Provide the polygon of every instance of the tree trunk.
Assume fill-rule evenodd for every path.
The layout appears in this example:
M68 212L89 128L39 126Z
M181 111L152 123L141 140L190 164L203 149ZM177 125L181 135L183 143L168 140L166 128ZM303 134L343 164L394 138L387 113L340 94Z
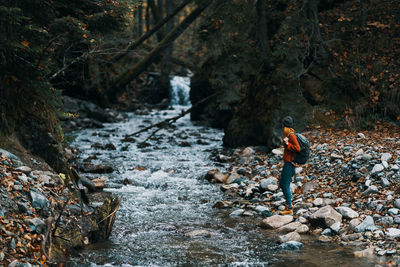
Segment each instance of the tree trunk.
M173 49L173 42L171 42L165 50L164 50L162 59L161 68L160 86L159 90L166 93L167 94L164 94L169 96L170 86L170 80L169 76L171 71L171 60ZM165 0L165 9L168 15L171 12L173 8L173 0ZM172 19L167 22L165 29L165 32L171 32L173 28L173 19Z
M256 37L258 49L260 50L260 54L264 60L264 61L268 67L270 65L270 61L271 51L268 42L268 32L267 25L265 0L257 0L256 5L257 16L256 29Z
M146 10L146 32L149 32L150 30L150 8L148 4L147 3Z
M158 25L161 20L161 16L160 11L158 6L156 5L154 0L148 0L148 4L151 9L151 10L153 17L154 21L154 25ZM157 37L157 41L159 42L161 41L163 37L163 33L162 30L158 30L156 35Z
M191 2L193 1L191 0L184 0L179 6L175 8L173 12L167 16L155 26L150 31L147 27L147 32L143 35L135 42L127 47L125 51L125 52L122 53L116 56L112 59L108 65L108 67L110 67L124 57L131 51L135 49L139 46L156 32L163 26L177 15L185 6ZM148 13L146 13L146 18L147 18ZM148 19L146 19L147 24Z
M317 5L316 0L304 0L303 10L305 17L309 20L309 25L307 28L310 45L309 44L309 49L308 56L320 63L324 62L328 58L328 54L323 45L323 40L320 31L318 16L318 9Z
M137 30L139 36L142 36L143 32L143 7L140 5L138 8L137 13L138 15Z
M126 71L119 77L111 81L111 85L110 89L108 93L110 99L115 99L117 94L124 90L125 86L126 86L146 69L157 57L168 45L181 35L185 30L202 12L205 8L209 6L212 0L206 0L202 5L198 7L170 32L165 37L150 53L134 66Z

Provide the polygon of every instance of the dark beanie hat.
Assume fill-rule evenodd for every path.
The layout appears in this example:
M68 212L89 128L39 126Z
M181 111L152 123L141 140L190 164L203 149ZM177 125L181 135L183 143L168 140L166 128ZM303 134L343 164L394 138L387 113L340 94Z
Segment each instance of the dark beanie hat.
M283 120L282 122L283 126L291 128L293 128L294 123L293 122L293 118L290 116L286 116Z

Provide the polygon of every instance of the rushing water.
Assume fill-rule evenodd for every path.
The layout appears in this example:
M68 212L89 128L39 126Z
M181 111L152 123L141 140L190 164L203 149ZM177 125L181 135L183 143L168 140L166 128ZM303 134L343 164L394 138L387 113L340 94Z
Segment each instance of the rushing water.
M188 115L178 120L175 127L164 129L148 140L149 147L138 148L137 144L146 139L152 131L144 133L132 144L121 142L124 136L151 124L179 114L186 107L177 106L165 111L154 111L146 115L128 114L128 119L118 123L106 124L104 129L88 129L80 131L74 145L82 151L81 159L96 155L98 159L91 162L111 164L116 171L107 177L109 185L120 185L113 189L105 189L121 197L121 204L111 237L106 243L88 247L78 256L73 259L74 265L79 266L271 266L353 266L359 261L348 256L348 252L328 246L324 247L309 241L301 252L283 252L278 250L270 232L259 229L256 225L260 219L248 218L229 218L229 212L217 210L211 207L218 200L223 200L223 195L218 186L211 184L201 178L206 171L216 166L209 158L212 151L221 150L223 132L215 129L202 127L191 122ZM94 142L115 144L117 150L99 150L90 146ZM209 230L210 236L191 238L186 235L194 230ZM188 88L187 79L175 79L176 88ZM131 184L121 186L124 179L129 179ZM185 100L181 103L178 96L177 103L186 104ZM365 259L361 263L369 263Z

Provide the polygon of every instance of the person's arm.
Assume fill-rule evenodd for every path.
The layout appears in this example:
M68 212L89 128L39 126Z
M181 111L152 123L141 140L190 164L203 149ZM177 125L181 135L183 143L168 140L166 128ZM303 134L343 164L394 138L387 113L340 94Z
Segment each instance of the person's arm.
M296 137L295 134L290 134L288 138L287 150L288 149L290 151L296 152L300 152L301 149Z

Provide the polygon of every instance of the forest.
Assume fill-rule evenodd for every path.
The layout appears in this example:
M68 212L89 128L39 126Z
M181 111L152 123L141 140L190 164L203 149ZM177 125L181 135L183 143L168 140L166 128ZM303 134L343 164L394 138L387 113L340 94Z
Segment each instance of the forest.
M396 267L400 262L399 198L400 164L400 5L392 0L127 0L0 0L0 236L0 265L21 266L61 264L165 265L206 266L222 264L274 265L317 264L322 262L320 241L330 251L347 251L332 260L363 261L368 265L378 263ZM296 132L302 133L310 142L311 155L306 163L295 166L288 191L293 193L294 215L279 215L287 206L287 197L280 179L285 150L282 119L291 115ZM256 218L258 235L248 230L249 218ZM249 249L258 257L249 259L247 255L235 251L238 242L241 250ZM286 254L305 245L308 249L296 256ZM108 248L85 249L100 242L110 244ZM218 235L233 235L231 243L225 243ZM263 239L270 240L259 249L251 246ZM174 245L159 248L160 237ZM312 241L301 242L300 234L312 235ZM277 239L265 228L285 234ZM285 252L271 256L277 244ZM217 216L225 216L222 223Z

